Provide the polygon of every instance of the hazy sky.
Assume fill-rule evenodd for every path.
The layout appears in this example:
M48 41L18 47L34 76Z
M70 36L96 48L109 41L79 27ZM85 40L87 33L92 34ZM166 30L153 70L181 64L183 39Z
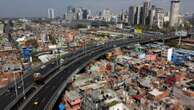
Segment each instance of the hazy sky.
M109 8L113 10L115 12L119 12L123 9L127 9L130 6L136 4L142 4L142 1L144 0L0 0L0 17L43 17L47 16L47 9L49 8L53 8L55 9L55 13L56 15L60 15L64 14L64 12L65 8L69 5L76 6L80 7L78 6L89 8L93 11L94 10L101 10L105 8ZM181 12L194 12L194 8L193 3L194 5L194 0L181 0ZM152 0L152 4L154 4L158 7L161 7L167 9L165 10L169 10L170 6L170 0Z

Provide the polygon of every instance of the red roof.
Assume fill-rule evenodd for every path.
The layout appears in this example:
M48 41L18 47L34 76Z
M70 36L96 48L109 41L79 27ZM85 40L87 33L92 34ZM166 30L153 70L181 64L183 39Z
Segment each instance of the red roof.
M139 100L143 97L140 95L136 95L131 97L136 100Z

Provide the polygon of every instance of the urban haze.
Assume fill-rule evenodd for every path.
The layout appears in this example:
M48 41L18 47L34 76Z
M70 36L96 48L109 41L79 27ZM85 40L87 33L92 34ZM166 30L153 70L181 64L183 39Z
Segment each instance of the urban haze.
M54 8L56 11L56 15L58 16L62 16L67 6L71 5L74 6L84 7L92 9L94 14L96 11L100 11L104 9L104 8L108 8L112 9L115 13L121 12L122 9L126 9L131 5L140 4L144 1L142 0L0 0L0 16L3 17L46 17L47 15L46 13L48 8ZM194 11L193 8L194 0L181 0L181 12L187 13L188 12L190 13ZM170 0L151 0L153 4L154 4L165 9L169 10L170 4Z

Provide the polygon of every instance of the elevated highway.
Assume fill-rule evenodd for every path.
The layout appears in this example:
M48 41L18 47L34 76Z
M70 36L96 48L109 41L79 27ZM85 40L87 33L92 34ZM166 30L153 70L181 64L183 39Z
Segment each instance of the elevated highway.
M23 95L20 89L20 97L14 98L14 96L10 97L10 95L6 93L0 96L0 99L6 99L5 101L1 100L0 103L0 108L6 110L10 109L14 110L16 109L31 110L51 110L56 102L56 101L63 91L66 85L67 80L74 74L78 73L80 69L81 68L88 63L89 63L90 60L95 58L114 48L119 47L125 46L136 43L138 42L143 44L146 43L151 42L160 41L164 40L162 38L154 37L145 37L141 38L132 38L113 41L108 42L103 45L95 46L97 45L90 46L86 48L81 49L71 54L67 55L64 63L57 66L57 62L53 62L47 65L44 70L39 70L39 72L44 74L45 80L45 84L41 86L36 87L35 88L33 83L32 76L30 75L24 79L26 93L24 94ZM169 40L179 38L177 37L166 37L165 40ZM38 102L38 105L34 105L34 102Z
M23 97L27 97L25 96L28 95L32 94L33 91L34 93L34 89L38 88L35 86L38 86L34 84L32 74L28 74L24 76L24 84L25 94L23 94L23 91L21 85L21 79L18 79L17 82L17 86L18 96L16 97L15 91L15 87L14 83L10 84L9 87L5 88L5 92L4 90L3 93L0 94L0 99L4 99L2 100L0 100L0 110L14 108L12 107L18 106L17 104L21 105L20 104L20 100L23 100ZM50 77L56 74L58 70L58 69L63 67L67 65L68 63L73 61L80 57L81 56L85 54L84 52L94 51L92 50L93 46L87 46L85 49L83 48L76 51L68 54L63 57L64 61L64 63L59 65L58 63L61 61L54 61L50 62L47 64L45 64L45 68L34 71L34 73L41 73L44 77L45 81L46 80Z
M90 60L104 54L106 52L114 48L119 47L127 46L128 45L139 42L140 43L144 44L150 42L160 41L164 39L159 38L155 38L145 37L143 38L133 38L122 40L116 41L112 41L100 46L94 47L94 50L91 52L87 53L81 57L80 57L75 61L71 62L67 67L58 72L56 76L55 76L51 79L40 89L23 105L22 105L21 109L26 110L51 110L56 102L56 101L62 93L66 85L67 80L74 74L78 73L81 67L82 67L88 63L89 63ZM167 37L163 40L168 40L175 39L178 37ZM35 106L34 102L38 102L37 106L36 104Z

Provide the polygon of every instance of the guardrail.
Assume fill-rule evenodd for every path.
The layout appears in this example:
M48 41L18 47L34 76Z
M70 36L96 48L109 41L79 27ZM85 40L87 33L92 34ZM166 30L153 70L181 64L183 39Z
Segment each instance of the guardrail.
M66 86L67 82L68 81L64 81L57 91L56 91L52 97L48 102L45 107L44 110L52 110L57 100L60 96L61 94L64 90ZM89 62L90 61L99 57L108 51L109 51L114 48L117 48L112 45L112 48L107 50L100 54L92 58L88 61L83 64L77 69L73 72L69 78L70 78L74 75L78 73L81 69L85 67L85 64L86 66ZM161 38L149 39L145 39L147 40L140 39L138 40L140 44L144 44L157 41L170 40L178 38L179 37L168 37L170 38L166 38L162 39ZM119 47L120 47L128 45L128 44L124 45L120 45Z
M63 59L67 59L66 60L71 62L72 60L83 55L84 53L83 54L84 49L80 49L78 50L74 53L69 53L63 56ZM55 67L50 69L52 70L50 70L45 74L43 74L43 76L46 80L50 75L54 75L50 73L52 73L59 69L63 64L64 66L64 63L56 66L53 66ZM59 60L60 59L53 59L49 62L45 64L48 65ZM7 88L3 88L0 92L2 93L0 95L2 95L6 92ZM89 44L86 48L86 52L90 51L90 50L92 46L90 45ZM14 101L20 99L20 98L22 94L21 92L15 99L13 99ZM24 79L32 75L33 74L24 74ZM9 84L9 87L13 87L15 86L14 83L15 82L13 82ZM21 79L17 79L16 82L18 84L20 83ZM37 69L33 72L37 72L39 70ZM27 88L25 88L25 91L27 91ZM95 45L96 44L92 45L95 46ZM11 104L7 105L10 106L10 105ZM70 60L69 58L70 56ZM40 66L39 67L40 69Z
M57 90L47 104L44 109L45 110L52 110L52 107L53 109L55 102L56 104L57 99L58 99L65 88L66 86L67 81L64 81L61 86L60 88L59 86L59 90ZM73 72L69 78L70 78L74 75L78 73L81 69L85 67L85 65L87 65L91 60L99 58L101 56L107 52L117 47L121 47L125 46L130 42L126 42L126 44L123 44L123 43L118 46L114 47L114 44L110 45L104 44L108 46L106 47L109 48L96 56L93 57L89 60L83 64L77 69ZM136 41L138 41L137 39Z
M45 107L45 108L49 108L45 110L52 109L54 105L56 102L56 101L61 94L64 89L66 85L66 81L64 81L62 85L60 85L62 86L58 88L60 89L54 93L54 94ZM142 39L141 38L137 41L135 42L146 43L157 41L161 41L162 40L161 38L153 39L148 38L144 39L146 38ZM111 49L114 48L114 44L111 45L109 44L110 42L107 43L106 44L105 42L104 47L108 47L112 46ZM85 50L83 49L78 50L84 55L87 54L87 49L85 47L86 51L86 54L85 52L81 52ZM167 40L179 38L177 37L168 37L170 38L166 38L163 40ZM73 72L75 73L72 74L75 74L80 71L79 69ZM86 63L82 64L81 68L82 68L86 65L83 65ZM118 40L121 41L126 41L126 39L122 40ZM123 45L124 46L128 45L129 41L127 44ZM111 41L113 43L117 41ZM64 64L60 64L59 66L63 65ZM76 55L77 57L81 55ZM98 56L97 54L96 58ZM129 40L128 38L127 40ZM105 50L104 52L106 52ZM75 56L74 58L76 58Z
M6 110L8 110L17 109L18 105L22 103L25 99L26 97L27 98L34 90L35 92L36 88L31 86L29 87L28 87L24 93L25 94L21 94L15 99L7 106L3 109ZM25 98L23 97L25 96Z
M68 65L72 64L74 62L81 58L84 57L83 55L85 55L85 53L81 53L80 55L78 55L75 58L77 58L78 57L78 59L75 59L70 62L70 63L67 64L67 65L63 65L64 67L62 68L63 70L68 67ZM52 78L49 79L50 80L58 74L59 74L60 71L63 71L61 69L58 72L56 72L56 74L54 76L52 76ZM86 50L86 52L89 52L93 50L93 48L90 49L90 50ZM36 92L35 94L32 94L35 95L37 92L40 91L41 88L43 87L42 87L39 89ZM96 47L96 48L99 48L99 47ZM48 80L47 82L49 82ZM46 83L44 85L48 83ZM32 98L33 96L31 97ZM21 106L24 107L24 106ZM82 54L84 54L82 55ZM62 65L62 64L61 65Z

